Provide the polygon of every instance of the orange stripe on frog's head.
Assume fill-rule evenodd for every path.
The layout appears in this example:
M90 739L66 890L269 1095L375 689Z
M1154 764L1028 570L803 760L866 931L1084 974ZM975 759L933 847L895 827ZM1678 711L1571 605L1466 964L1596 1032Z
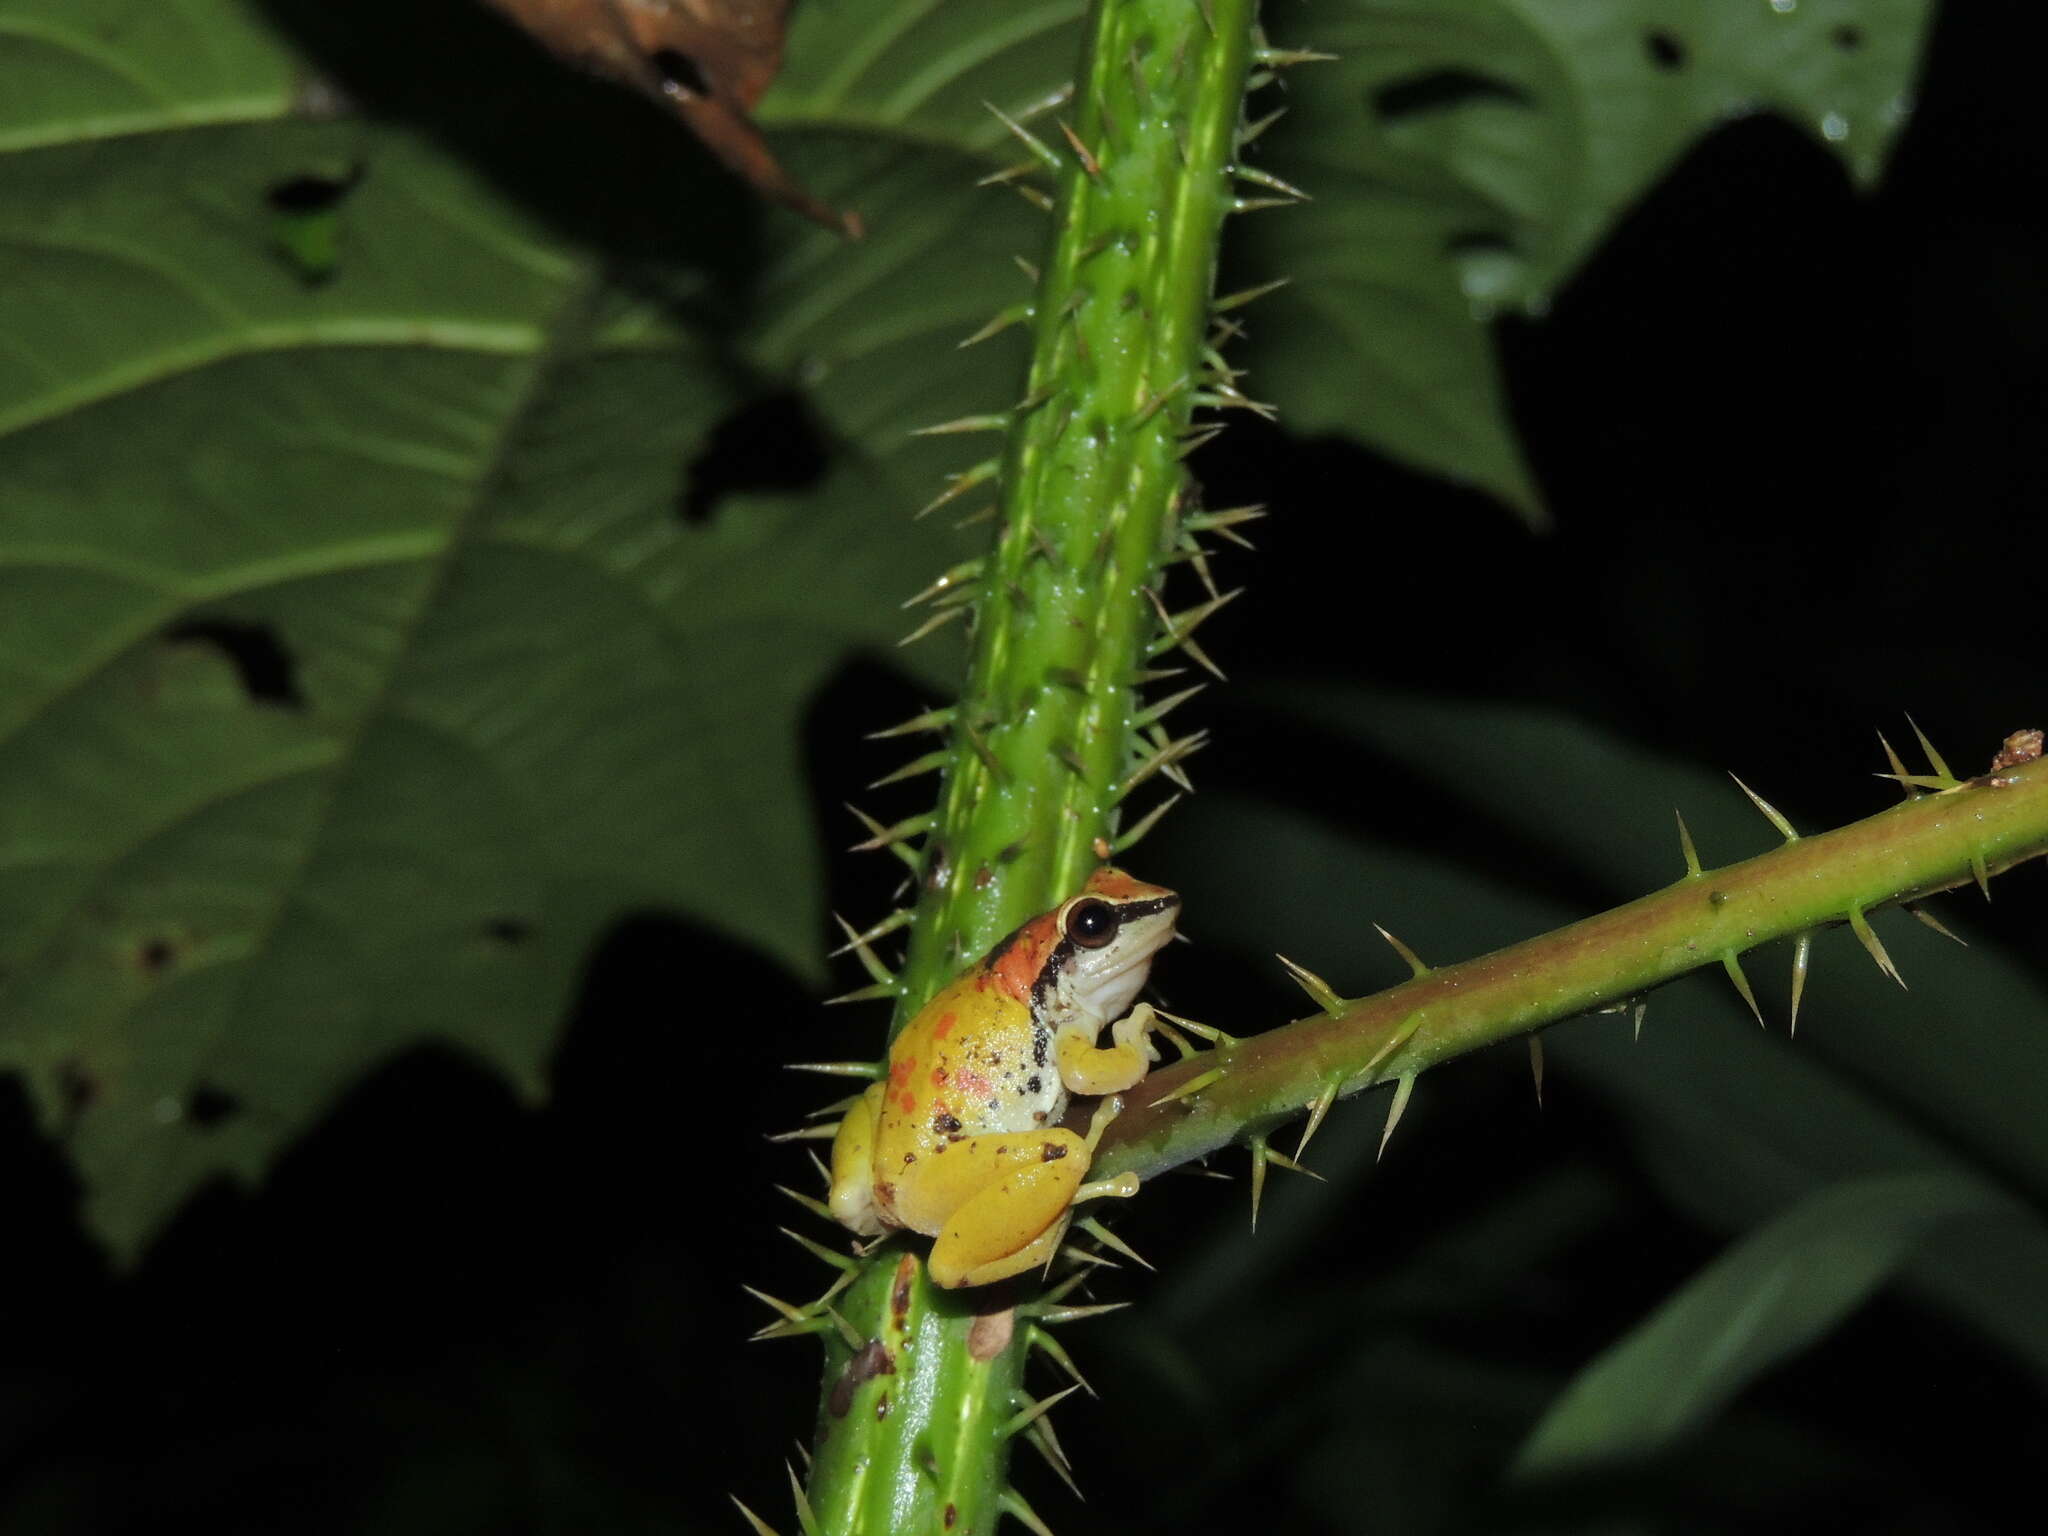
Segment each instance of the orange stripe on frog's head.
M1046 913L1032 919L996 945L985 962L987 979L1003 994L1019 1002L1028 1002L1034 982L1060 938L1056 913Z
M1149 899L1168 894L1164 889L1136 879L1120 869L1106 864L1096 868L1084 885L1082 894L1094 894L1113 901L1125 902Z

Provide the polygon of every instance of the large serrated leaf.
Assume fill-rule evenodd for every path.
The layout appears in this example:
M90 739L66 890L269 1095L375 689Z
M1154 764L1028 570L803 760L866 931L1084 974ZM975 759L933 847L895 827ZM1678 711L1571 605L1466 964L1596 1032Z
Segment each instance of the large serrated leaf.
M86 1176L89 1220L116 1249L130 1253L203 1181L253 1173L374 1062L423 1039L457 1042L533 1091L590 940L624 911L664 907L812 968L819 934L817 842L795 756L798 713L851 645L887 645L904 626L891 601L958 556L959 535L907 515L957 453L904 441L909 426L1004 398L1015 351L950 345L1015 290L1004 255L1037 235L1022 205L970 189L987 158L886 132L872 117L810 121L791 148L830 196L856 190L875 237L855 248L779 214L750 210L755 260L718 270L719 243L689 230L691 149L655 112L592 132L592 157L644 133L675 180L650 221L621 234L601 196L569 209L488 133L491 88L537 112L597 98L512 42L482 97L429 122L379 74L377 47L315 8L8 1L0 5L0 628L0 1066L19 1071ZM728 500L701 526L677 515L688 466L722 416L774 380L801 381L835 452L816 493ZM572 116L553 125L558 160L585 130ZM301 185L328 227L303 241ZM478 13L478 48L512 37ZM336 100L376 104L332 122Z
M1255 374L1297 431L1347 430L1404 462L1477 486L1533 516L1541 505L1509 426L1485 322L1506 307L1538 313L1620 217L1704 134L1736 116L1776 111L1804 127L1838 154L1860 185L1874 180L1906 115L1929 4L1922 0L1341 0L1269 19L1288 43L1338 56L1288 72L1288 114L1259 147L1260 161L1314 198L1309 205L1254 217L1246 243L1257 266L1295 279L1262 309L1253 355Z

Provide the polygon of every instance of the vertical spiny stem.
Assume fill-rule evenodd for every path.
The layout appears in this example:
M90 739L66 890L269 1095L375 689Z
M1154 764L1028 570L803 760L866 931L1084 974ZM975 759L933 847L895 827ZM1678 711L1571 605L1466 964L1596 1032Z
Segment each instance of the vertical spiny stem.
M1253 40L1255 0L1095 0L1072 117L1046 136L1062 166L1051 248L1037 270L1032 360L1000 461L1000 519L974 607L969 679L953 724L937 818L925 842L896 1028L965 960L1075 888L1119 825L1119 802L1138 760L1138 686L1156 645L1160 577L1180 535L1185 437L1203 373L1216 250L1232 202L1231 167ZM820 1529L830 1532L992 1530L1003 1509L1021 1507L1007 1491L1007 1434L1022 1406L1032 1287L948 1294L929 1287L913 1246L882 1244L838 1303L847 1329L831 1331L809 1493Z

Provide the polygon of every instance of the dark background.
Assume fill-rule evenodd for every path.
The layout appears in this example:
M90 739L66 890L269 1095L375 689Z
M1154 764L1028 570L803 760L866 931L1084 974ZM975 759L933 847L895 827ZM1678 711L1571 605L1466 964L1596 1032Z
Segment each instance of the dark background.
M1500 326L1510 396L1558 528L1534 539L1496 506L1341 444L1240 425L1200 458L1212 504L1270 502L1257 556L1228 559L1250 594L1209 632L1233 683L1195 706L1218 738L1195 769L1204 795L1276 796L1475 864L1499 861L1487 830L1462 831L1430 784L1266 709L1266 684L1305 676L1560 707L1677 758L1760 765L1809 826L1869 813L1874 724L1894 732L1901 704L1973 768L2008 729L2047 722L2038 665L2047 165L2033 60L2008 35L2010 7L1949 5L1938 26L1913 120L1882 189L1858 200L1827 153L1781 122L1740 122L1707 139L1623 225L1542 321ZM466 1058L423 1049L360 1084L257 1192L220 1188L198 1199L128 1274L113 1274L79 1226L76 1184L11 1083L0 1084L6 1246L0 1250L0 1526L10 1531L421 1531L739 1530L728 1490L791 1531L780 1464L808 1432L817 1356L809 1343L745 1343L767 1315L739 1285L803 1297L821 1282L774 1228L800 1216L770 1185L808 1182L800 1154L761 1141L821 1097L778 1064L870 1050L883 1022L873 1009L833 1015L769 964L698 929L653 913L621 925L595 956L538 1113ZM1432 1150L1371 1182L1369 1216L1283 1241L1273 1268L1202 1316L1144 1316L1150 1277L1113 1276L1098 1290L1141 1306L1068 1336L1103 1398L1062 1408L1060 1430L1090 1499L1079 1506L1034 1465L1019 1476L1057 1530L1348 1528L1384 1531L1587 1529L1626 1511L1654 1530L2006 1530L2048 1458L2042 1383L1954 1321L1892 1295L1745 1397L1741 1414L1684 1453L1620 1483L1519 1501L1497 1491L1498 1466L1571 1372L1720 1248L1639 1177L1608 1107L1562 1083L1538 1115L1517 1046L1431 1075ZM841 804L897 759L855 737L928 701L876 661L859 661L818 700L806 729L821 839L848 842ZM1199 1016L1254 1027L1298 1012L1266 960L1190 913L1198 945L1170 956L1170 994ZM1243 1186L1165 1179L1122 1227L1170 1275L1241 1232ZM720 493L789 480L802 414L770 397L722 434L680 516L715 517ZM1446 1347L1408 1357L1360 1346L1348 1300L1401 1274L1440 1278L1410 1301L1413 1336ZM1592 1216L1539 1271L1483 1279L1493 1237L1560 1205ZM2048 931L2048 892L2034 869L1973 923L2033 962ZM835 908L882 911L891 871L847 855L832 868ZM1362 1448L1342 1500L1315 1483L1333 1442ZM1595 895L1525 859L1512 878L1586 908ZM1179 883L1173 817L1143 859L1149 877ZM1356 789L1368 769L1406 791L1377 803ZM1322 1391L1348 1375L1340 1421ZM670 131L631 108L635 134Z

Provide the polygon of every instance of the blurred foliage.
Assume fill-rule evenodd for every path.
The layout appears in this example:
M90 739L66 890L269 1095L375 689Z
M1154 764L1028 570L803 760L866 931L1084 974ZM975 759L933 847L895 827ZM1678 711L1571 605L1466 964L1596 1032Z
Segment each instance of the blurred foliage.
M907 518L959 456L905 429L1003 402L1018 368L1009 340L952 347L1019 289L1009 260L1043 238L1023 202L970 184L1009 158L981 100L1021 108L1069 69L1071 0L1027 8L806 0L767 119L793 172L873 232L854 248L746 200L651 108L570 76L464 3L0 0L0 1065L11 1213L0 1431L6 1530L134 1530L184 1516L224 1529L524 1530L732 1529L725 1491L780 1508L779 1445L808 1415L812 1356L739 1345L753 1318L736 1282L804 1289L763 1192L801 1167L756 1137L810 1107L775 1065L868 1049L880 1017L817 1018L825 911L880 912L892 872L817 852L854 834L839 805L901 757L856 737L931 703L951 673L944 640L896 654L894 605L981 536ZM1910 706L1954 761L1972 763L2042 708L2014 574L2041 568L2041 458L2040 148L2023 68L1984 16L1945 15L1918 87L1919 3L1334 3L1272 8L1280 39L1346 55L1300 71L1261 161L1318 200L1243 221L1231 287L1291 273L1296 286L1247 313L1254 388L1282 402L1286 430L1236 426L1197 463L1212 503L1272 502L1246 599L1218 620L1203 791L1144 845L1141 869L1184 890L1194 937L1158 974L1169 1006L1245 1030L1299 1006L1264 954L1282 948L1352 991L1399 975L1370 919L1437 959L1501 944L1671 879L1678 804L1711 862L1769 840L1719 764L1814 828L1881 804L1871 728ZM1985 1530L2048 1450L2044 940L2039 870L1943 908L1967 953L1899 919L1880 927L1915 990L1879 979L1846 935L1823 941L1796 1042L1702 980L1654 998L1640 1046L1619 1017L1554 1030L1541 1116L1518 1047L1429 1075L1378 1171L1374 1105L1336 1115L1250 1240L1240 1186L1164 1179L1122 1228L1165 1274L1098 1287L1145 1303L1068 1338L1103 1400L1060 1410L1090 1506L1026 1480L1057 1529ZM1911 1247L1880 1214L1813 1326L1762 1339L1728 1408L1642 1462L1508 1483L1517 1450L1602 1350L1614 1404L1714 1386L1700 1348L1646 1356L1616 1342L1768 1241L1813 1265L1842 1227L1798 1216L1884 1179L1939 1180L2003 1211ZM1534 542L1488 501L1397 467L1434 469L1557 522ZM878 815L926 808L915 783L861 798ZM1848 1311L1896 1263L1908 1283Z

